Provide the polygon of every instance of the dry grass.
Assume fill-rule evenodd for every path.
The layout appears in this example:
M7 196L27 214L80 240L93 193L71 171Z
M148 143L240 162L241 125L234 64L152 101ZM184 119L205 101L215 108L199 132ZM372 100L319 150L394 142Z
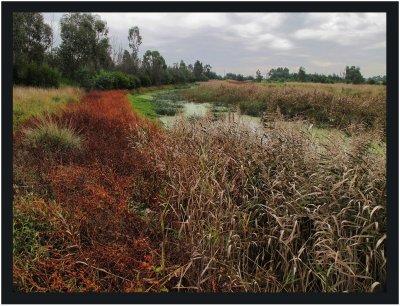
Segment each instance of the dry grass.
M79 101L83 94L81 89L73 87L65 87L56 89L52 88L47 89L34 87L27 87L15 86L13 89L13 126L15 130L18 126L32 116L39 116L46 113L50 113L63 108L69 103Z
M365 134L353 135L347 149L336 145L340 139L331 139L331 143L323 145L315 143L307 130L302 129L303 123L289 125L279 121L262 136L254 136L248 131L233 124L203 120L192 123L182 123L172 130L163 156L159 156L158 163L167 173L167 183L162 200L164 211L162 222L164 230L163 250L165 266L180 264L176 278L168 284L176 290L227 292L233 291L264 292L365 292L382 289L385 284L386 258L384 244L386 229L385 207L386 203L386 189L385 156L371 154L367 149L371 139Z
M316 124L344 129L353 124L361 124L368 128L378 129L384 132L386 127L386 86L362 85L293 83L275 84L235 83L223 81L211 81L201 84L197 87L185 90L183 94L187 99L202 102L217 102L232 105L237 105L243 113L256 116L261 116L267 113L273 114L278 110L287 118L302 117Z
M25 136L25 140L26 144L35 148L41 147L47 152L51 152L55 150L60 150L64 151L77 150L81 149L82 145L82 139L71 126L67 125L61 125L50 118L43 118L37 122L34 127L31 127L24 130Z

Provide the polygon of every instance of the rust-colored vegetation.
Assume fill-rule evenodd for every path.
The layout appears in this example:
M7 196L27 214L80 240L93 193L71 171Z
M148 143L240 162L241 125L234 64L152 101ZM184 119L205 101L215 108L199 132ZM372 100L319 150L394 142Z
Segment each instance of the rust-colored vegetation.
M25 291L116 291L139 290L152 280L154 260L157 255L157 232L140 213L145 213L145 209L158 210L154 204L162 176L144 149L134 144L138 141L142 144L160 141L160 133L156 127L133 114L124 92L110 92L93 92L87 95L81 103L72 105L60 113L51 116L51 121L60 127L67 126L82 139L82 148L74 150L63 150L31 145L26 140L27 131L36 131L38 119L31 119L14 137L15 220L13 225L18 233L22 227L31 232L31 241L26 241L23 235L15 238L17 246L23 248L15 253L14 279L18 289ZM32 253L39 258L26 260ZM43 252L35 252L38 247ZM33 265L26 266L27 261Z

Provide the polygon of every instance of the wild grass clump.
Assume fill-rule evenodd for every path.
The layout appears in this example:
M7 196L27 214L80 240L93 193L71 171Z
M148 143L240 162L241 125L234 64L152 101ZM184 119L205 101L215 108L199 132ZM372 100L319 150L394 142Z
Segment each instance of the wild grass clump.
M378 129L385 132L386 126L386 97L385 86L334 84L318 84L294 83L280 85L272 84L236 83L221 81L209 81L192 88L183 90L182 94L186 99L199 102L221 102L227 105L237 105L242 113L254 116L261 116L267 113L273 114L278 110L287 118L302 117L318 125L344 129L351 124L361 124L370 129Z
M26 144L34 148L41 148L48 152L61 151L71 151L80 150L82 147L82 139L71 126L63 126L56 122L50 118L45 118L37 122L34 127L31 127L24 130Z
M259 135L233 123L202 119L191 122L181 122L171 130L162 155L155 158L166 174L165 187L161 199L164 213L161 222L164 233L162 248L163 260L166 268L178 265L176 277L168 283L170 290L208 292L228 292L235 291L258 292L366 292L384 289L386 272L385 240L386 236L386 188L385 157L371 153L367 148L371 140L366 133L353 135L346 146L338 146L344 139L332 139L326 143L316 142L303 123L289 125L280 121L274 122L270 129Z

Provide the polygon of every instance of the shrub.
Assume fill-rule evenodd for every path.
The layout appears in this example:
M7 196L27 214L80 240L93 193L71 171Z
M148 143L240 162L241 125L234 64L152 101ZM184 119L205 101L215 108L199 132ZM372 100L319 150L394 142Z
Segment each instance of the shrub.
M149 86L151 85L151 81L150 77L146 74L142 74L138 77L140 78L141 85L147 87L145 86Z
M86 68L80 68L75 74L74 78L81 87L88 89L92 89L94 86L94 73L89 70Z
M82 139L70 126L62 127L51 119L43 119L37 123L35 127L26 129L24 132L25 134L25 143L35 148L41 148L45 150L50 152L57 151L66 151L77 150L81 149L82 145Z
M136 88L140 86L140 80L135 76L129 75L119 71L106 71L102 70L94 77L93 84L94 88L107 90L114 89L132 89Z
M39 65L35 63L28 63L30 64L18 65L14 66L14 75L13 79L15 84L20 84L29 86L42 87L59 87L60 82L61 78L61 74L57 70L52 68L47 65Z

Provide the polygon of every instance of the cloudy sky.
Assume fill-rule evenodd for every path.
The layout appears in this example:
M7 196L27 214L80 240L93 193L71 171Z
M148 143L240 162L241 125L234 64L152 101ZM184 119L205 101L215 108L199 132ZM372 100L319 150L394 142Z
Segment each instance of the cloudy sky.
M230 72L254 75L256 70L260 69L264 75L272 67L285 66L294 71L303 65L308 72L329 73L341 73L346 65L355 65L360 67L364 76L381 75L386 74L386 17L384 13L97 13L108 24L110 40L113 48L127 48L127 36L128 28L135 25L139 26L143 40L140 50L142 55L148 49L160 51L169 65L182 59L191 64L197 59L212 66L214 71L220 74ZM45 20L54 28L55 44L59 44L59 20L63 13L44 13Z

